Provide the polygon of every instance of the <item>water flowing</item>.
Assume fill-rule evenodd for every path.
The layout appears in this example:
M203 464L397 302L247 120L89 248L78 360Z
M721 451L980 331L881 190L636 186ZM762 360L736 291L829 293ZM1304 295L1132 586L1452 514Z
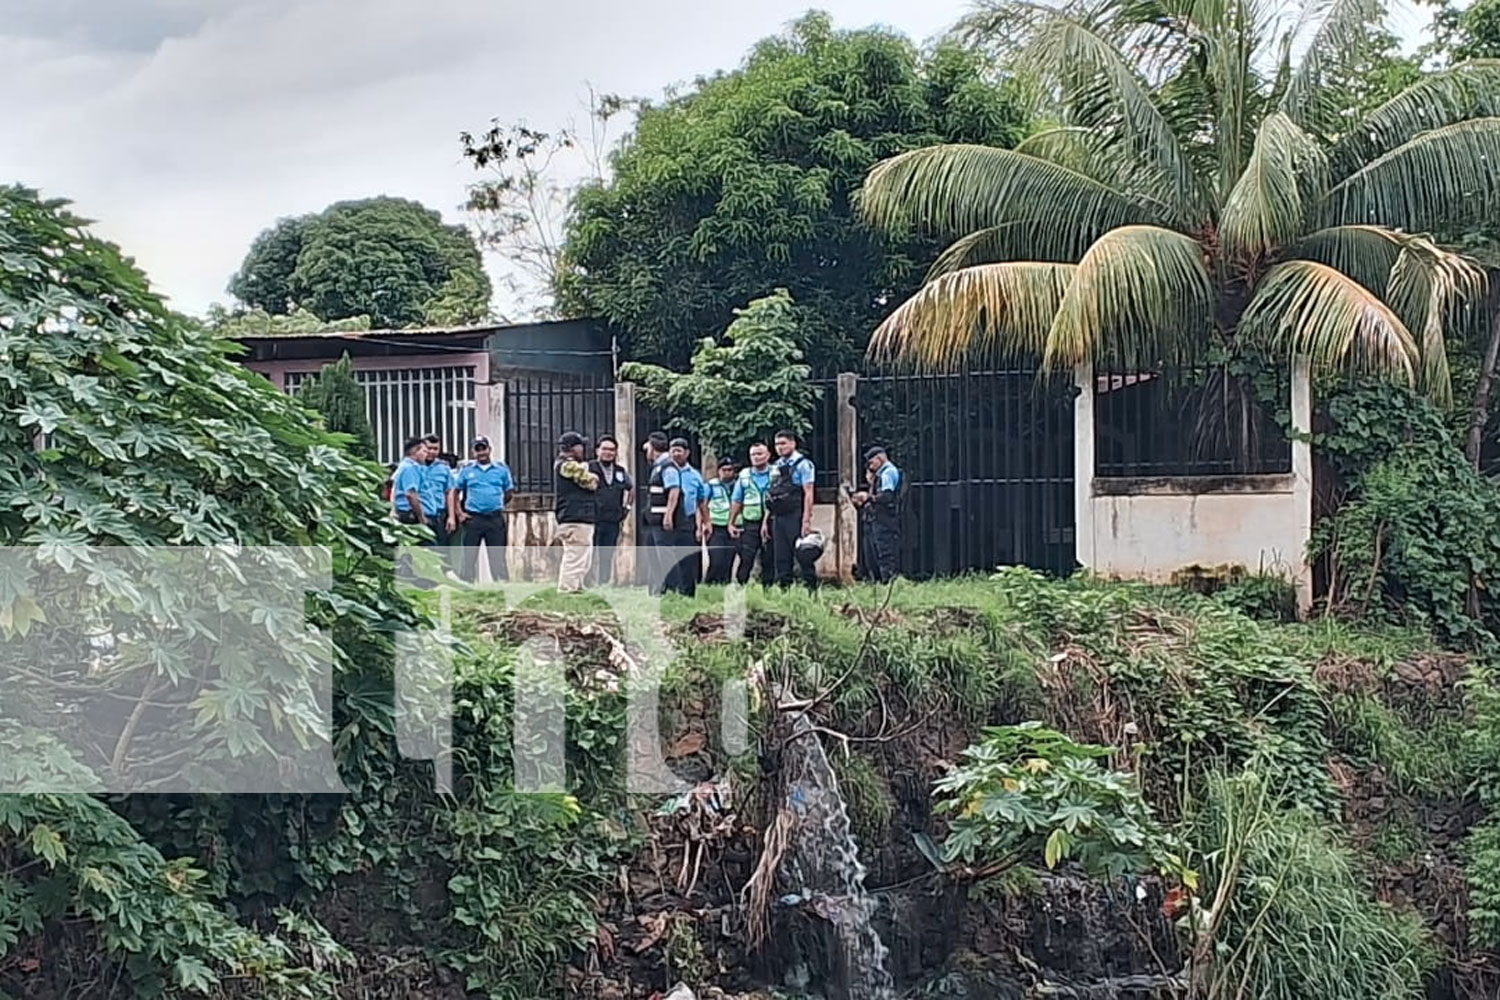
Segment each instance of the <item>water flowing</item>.
M826 922L832 931L833 959L830 984L836 995L859 1000L888 1000L895 995L893 979L887 968L887 950L872 922L877 905L864 886L866 870L860 861L845 803L823 745L808 717L799 713L791 718L790 735L782 752L781 771L785 788L782 814L792 820L778 882L784 891L783 905L800 907Z

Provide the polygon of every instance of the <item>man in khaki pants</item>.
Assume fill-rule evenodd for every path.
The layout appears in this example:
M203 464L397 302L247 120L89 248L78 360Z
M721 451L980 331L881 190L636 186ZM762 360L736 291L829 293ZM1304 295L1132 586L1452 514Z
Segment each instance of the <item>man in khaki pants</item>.
M597 512L596 495L598 480L584 461L586 442L582 435L570 431L561 436L560 453L554 467L555 518L557 523L556 537L563 547L558 586L560 593L577 593L583 589L592 565L594 526Z

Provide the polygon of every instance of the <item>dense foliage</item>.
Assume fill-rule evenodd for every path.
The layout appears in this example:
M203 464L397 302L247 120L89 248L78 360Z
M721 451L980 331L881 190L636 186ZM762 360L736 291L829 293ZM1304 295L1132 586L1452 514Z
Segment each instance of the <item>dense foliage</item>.
M673 426L682 426L696 433L716 454L742 460L750 444L758 441L770 445L774 434L785 429L806 434L820 390L809 382L810 368L802 362L796 307L783 289L752 302L747 308L735 310L735 318L723 335L723 344L707 337L698 345L688 372L678 374L660 366L634 362L623 364L620 377L640 383L647 401L668 413Z
M1381 43L1368 28L1384 14L1379 3L1206 4L1165 17L1156 6L1080 0L1059 6L990 3L967 24L1048 84L1041 90L1059 127L1038 133L1013 150L957 143L904 153L876 165L862 188L860 207L872 223L892 232L918 229L953 241L924 288L883 323L874 341L877 352L947 365L976 347L1032 357L1066 369L1085 362L1123 368L1196 362L1249 345L1281 358L1308 355L1318 369L1357 368L1383 373L1447 403L1452 392L1443 324L1457 304L1478 294L1480 271L1420 235L1442 225L1485 218L1499 205L1500 66L1476 61L1425 77L1362 115L1357 91L1369 84L1362 70Z
M916 286L936 247L912 237L883 238L858 223L850 199L869 167L883 157L939 142L972 142L1009 147L1023 135L1024 118L1011 91L987 80L975 56L948 45L923 58L904 38L878 30L834 32L826 15L813 14L798 22L787 34L760 42L740 69L699 81L690 91L642 109L637 126L611 161L610 180L579 192L564 249L563 306L570 314L606 316L624 332L628 358L683 366L703 333L725 327L733 310L777 287L787 288L798 305L807 356L817 370L856 361L879 318Z
M339 361L325 366L300 389L299 398L302 403L320 414L325 428L331 432L347 435L351 438L351 451L359 457L371 460L375 459L375 438L367 413L366 392L354 376L351 362L347 354Z
M199 703L200 753L233 757L256 748L226 737L281 712L289 723L301 717L309 676L267 673L253 682L259 696L241 700L234 692L254 666L223 661L220 677L183 673L179 663L200 663L211 627L202 620L170 654L131 656L134 643L148 650L153 610L185 617L204 613L171 573L112 579L80 546L323 545L332 548L337 568L336 590L315 599L317 620L333 629L338 680L358 687L388 664L389 643L370 623L398 626L411 616L389 590L390 561L378 551L396 541L377 504L378 471L349 459L300 407L231 360L229 344L206 336L170 313L116 248L92 237L64 206L18 188L4 188L0 201L0 404L8 414L0 473L0 544L32 547L37 573L8 573L0 597L0 627L9 639L21 631L51 654L7 679L7 708L47 710L77 693L79 633L110 621L121 656L95 664L84 698ZM24 937L82 925L109 973L145 996L176 988L201 990L226 973L320 997L281 945L235 923L212 897L196 863L170 860L137 828L98 800L81 795L6 796L0 816L0 955L29 946ZM10 711L0 736L10 777L65 776L71 788L145 764L150 749L131 742L132 725L92 732L63 748L48 728L63 717ZM237 605L218 608L249 627L257 611ZM101 761L76 757L96 740L107 748ZM90 715L86 702L78 719L121 721L120 711ZM74 613L46 620L36 610L62 604ZM273 632L279 625L269 615L253 627ZM359 715L341 723L356 730L371 720Z
M1154 819L1132 774L1108 771L1100 762L1114 754L1113 748L1080 743L1035 722L1018 726L989 728L983 740L967 749L957 768L938 782L937 791L950 797L939 802L939 808L955 817L944 850L946 858L997 870L1019 863L1034 863L1039 858L1051 869L1064 860L1077 860L1090 875L1108 879L1155 870L1196 883L1196 876L1183 868L1178 846Z
M339 202L316 214L281 219L256 238L238 272L230 279L229 290L246 307L279 316L303 309L328 322L367 315L376 328L459 325L487 318L492 288L471 235L461 226L444 225L438 213L406 199L380 197L358 201Z

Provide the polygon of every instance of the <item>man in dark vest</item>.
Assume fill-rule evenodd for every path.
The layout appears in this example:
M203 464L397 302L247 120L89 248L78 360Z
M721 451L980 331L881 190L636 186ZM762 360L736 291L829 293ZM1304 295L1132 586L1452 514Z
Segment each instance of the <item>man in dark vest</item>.
M576 593L582 590L588 576L592 560L594 526L597 509L596 494L600 483L589 469L585 459L585 439L577 432L567 432L560 438L560 452L554 467L556 537L563 547L558 586L559 593Z
M648 470L647 497L643 512L642 536L646 551L645 569L651 594L659 594L663 592L669 566L659 550L669 543L664 538L663 524L669 504L666 470L671 464L668 439L662 431L652 432L643 446Z
M777 586L788 587L799 577L810 588L817 588L816 572L806 559L797 559L797 541L811 534L815 473L814 464L798 448L799 442L796 434L788 429L776 433L775 442L778 457L772 467L772 477L768 500L772 521L773 581Z
M630 512L635 483L627 471L618 464L618 442L612 435L604 434L599 437L596 446L596 457L589 467L600 483L596 496L596 520L594 528L594 581L598 584L608 584L612 578L614 557L621 533L621 526Z

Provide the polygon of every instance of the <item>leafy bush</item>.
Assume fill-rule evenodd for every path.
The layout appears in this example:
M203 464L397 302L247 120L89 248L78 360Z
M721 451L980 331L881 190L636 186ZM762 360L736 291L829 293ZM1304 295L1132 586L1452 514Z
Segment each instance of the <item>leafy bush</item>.
M1429 627L1447 641L1467 645L1492 642L1498 614L1491 581L1500 564L1500 492L1470 466L1456 437L1434 405L1404 390L1389 386L1365 386L1333 393L1326 404L1332 427L1316 441L1348 485L1348 495L1337 511L1315 526L1311 556L1328 558L1327 604L1336 611L1395 618Z
M723 345L705 337L694 352L689 373L676 373L656 365L631 362L622 366L621 377L641 383L647 401L667 411L673 423L694 431L717 455L741 457L756 440L770 445L772 436L783 428L804 434L811 426L810 415L822 391L809 382L810 368L802 362L797 316L789 295L781 288L771 295L753 300L747 308L735 310L736 319L726 328Z
M1177 844L1155 820L1132 775L1106 770L1099 761L1113 753L1113 748L1076 743L1066 736L1034 722L987 729L982 742L965 749L960 766L937 782L937 791L952 796L939 802L938 809L955 817L943 851L947 860L985 864L985 871L998 871L1039 855L1050 869L1065 859L1076 859L1091 875L1114 877L1155 869L1194 881L1192 873L1183 869Z
M324 427L331 432L349 435L352 439L351 452L361 458L373 460L375 456L375 437L367 415L366 392L353 375L351 362L347 354L339 361L325 366L300 391L300 402L322 414Z

